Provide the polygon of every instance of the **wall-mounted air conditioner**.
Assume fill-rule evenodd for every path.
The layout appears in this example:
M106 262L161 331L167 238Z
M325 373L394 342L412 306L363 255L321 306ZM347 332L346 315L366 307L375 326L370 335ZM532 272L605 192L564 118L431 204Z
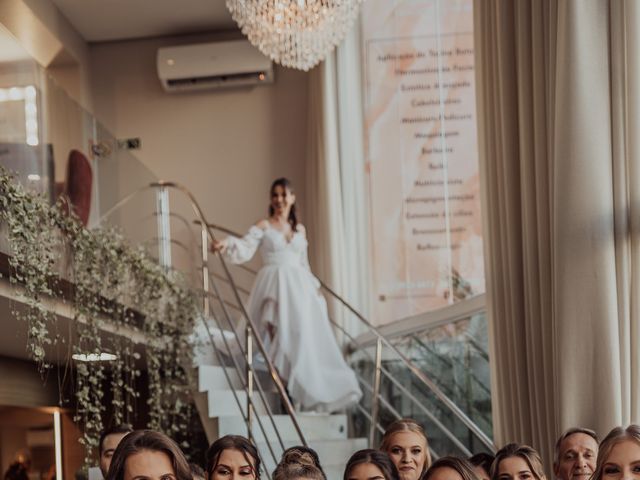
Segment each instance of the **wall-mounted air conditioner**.
M272 62L246 40L233 41L190 45L160 48L157 54L157 69L160 80L166 92L179 92L219 88L259 85L273 83L273 69Z

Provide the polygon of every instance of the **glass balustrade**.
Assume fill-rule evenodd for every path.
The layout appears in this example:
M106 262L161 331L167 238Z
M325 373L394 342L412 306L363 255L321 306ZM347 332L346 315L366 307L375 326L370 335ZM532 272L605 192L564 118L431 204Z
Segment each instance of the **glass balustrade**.
M126 196L157 179L150 169L127 150L108 129L61 88L50 74L28 55L6 29L0 25L0 144L0 165L9 171L30 191L42 194L52 203L64 196L84 223L91 228L96 227L107 212ZM134 206L120 209L102 223L120 228L133 243L148 239L157 229L155 218L141 218L154 214L156 203L155 194L141 195ZM0 252L7 253L6 235L0 234Z
M487 323L485 312L481 311L467 317L435 326L429 326L396 336L391 337L392 344L419 369L472 421L490 438L492 437L491 402ZM488 449L474 434L432 391L416 380L398 356L386 351L383 355L381 364L382 372L379 390L383 399L380 412L380 424L385 425L399 417L410 417L419 420L429 432L431 447L438 456L448 454L466 455ZM352 356L353 364L363 380L374 378L373 345ZM355 420L363 431L369 428L369 420L356 413ZM367 402L372 402L371 390L365 388Z

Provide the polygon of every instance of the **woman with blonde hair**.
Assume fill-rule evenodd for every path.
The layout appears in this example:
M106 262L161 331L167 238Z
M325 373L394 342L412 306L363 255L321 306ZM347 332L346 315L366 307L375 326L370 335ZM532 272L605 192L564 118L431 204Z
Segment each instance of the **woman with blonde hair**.
M510 443L497 452L490 472L492 480L546 480L542 461L539 453L530 446L514 443Z
M412 419L405 418L397 420L390 424L384 433L380 447L380 450L387 453L397 468L400 476L401 480L419 480L429 467L431 463L431 458L429 450L427 437L422 426Z
M640 426L632 424L625 428L621 427L617 427L610 431L600 445L597 458L596 468L591 480L621 480L640 479Z

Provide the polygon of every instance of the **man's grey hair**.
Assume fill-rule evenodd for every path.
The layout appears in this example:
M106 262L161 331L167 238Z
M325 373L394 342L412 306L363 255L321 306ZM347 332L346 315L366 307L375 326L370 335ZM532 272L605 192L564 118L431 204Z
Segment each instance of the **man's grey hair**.
M587 428L578 427L574 427L565 431L558 439L555 445L554 465L558 465L560 458L560 447L563 441L570 436L579 433L587 435L591 437L595 440L596 444L599 444L599 439L595 431Z

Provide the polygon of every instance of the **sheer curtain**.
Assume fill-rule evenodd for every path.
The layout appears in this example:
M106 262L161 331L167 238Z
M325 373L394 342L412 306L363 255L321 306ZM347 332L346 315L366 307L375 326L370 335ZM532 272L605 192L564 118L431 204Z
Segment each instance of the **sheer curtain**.
M604 435L613 425L640 420L638 397L639 291L640 255L638 236L640 182L638 150L639 103L640 5L632 0L531 0L511 1L479 0L474 3L478 114L484 219L488 309L491 320L493 414L496 443L500 446L508 441L528 442L540 450L550 466L555 438L565 428L578 425L594 428Z
M340 295L368 317L369 310L369 277L368 273L369 249L363 136L361 67L359 29L357 24L340 46L323 62L310 73L309 90L309 119L307 179L307 205L311 263L318 276ZM353 318L343 316L344 310L333 304L335 318L357 325Z

